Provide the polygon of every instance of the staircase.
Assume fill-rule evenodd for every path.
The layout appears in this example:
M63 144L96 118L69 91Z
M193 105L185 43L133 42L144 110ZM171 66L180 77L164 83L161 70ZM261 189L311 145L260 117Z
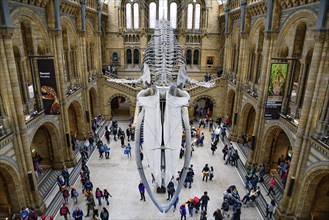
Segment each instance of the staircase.
M246 144L248 145L246 146L242 144L238 143L237 144L239 145L240 149L246 158L249 158L250 153L251 155L252 149L251 151L251 146L250 142Z
M47 173L38 183L38 187L40 185L39 191L42 198L45 200L57 184L56 183L57 176L62 172L58 170L54 170L50 169ZM62 192L58 191L50 204L47 208L46 213L43 214L47 216L51 215L55 216L59 209L63 200ZM73 183L79 178L80 174L82 161L80 157L76 165L70 174L70 182ZM101 135L98 136L102 138L104 131L105 133L105 126L109 126L110 122L104 122L102 126L95 132ZM75 157L77 158L79 151L77 151L79 150L75 151ZM95 146L90 153L90 156L96 148ZM49 182L48 179L48 175L50 178Z

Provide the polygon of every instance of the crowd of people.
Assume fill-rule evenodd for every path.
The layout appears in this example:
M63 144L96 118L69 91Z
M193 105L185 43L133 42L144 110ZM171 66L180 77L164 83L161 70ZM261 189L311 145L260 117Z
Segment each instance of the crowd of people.
M73 184L70 181L70 173L65 166L57 179L59 189L63 196L63 201L58 214L67 220L71 216L75 219L79 220L92 215L92 219L99 219L104 220L109 219L109 200L112 196L107 189L95 188L90 178L91 174L87 162L92 151L97 148L99 155L99 159L109 159L111 140L116 141L120 141L120 145L123 149L124 153L128 158L132 156L130 141L134 141L135 137L135 132L132 126L131 120L126 130L123 130L116 121L112 121L111 126L105 128L104 136L105 140L98 138L96 132L99 128L102 117L96 117L93 122L93 128L94 134L89 138L84 140L82 146L78 141L74 135L72 138L72 145L74 142L74 148L79 148L81 155L82 165L80 175L80 180L82 187L82 194L80 195ZM210 108L202 108L199 110L197 106L194 113L198 123L198 128L193 127L193 122L191 122L192 128L192 134L196 141L191 145L200 147L204 146L205 135L204 132L209 131L211 143L209 147L214 157L219 143L221 139L224 145L222 150L224 163L226 165L238 166L239 155L237 149L235 149L231 143L225 145L226 131L231 119L227 116L223 119L219 117L215 120L212 119L212 113ZM233 185L229 187L223 194L223 203L211 215L216 219L222 219L232 217L233 220L240 218L243 205L247 208L249 204L255 205L261 192L260 188L257 184L262 181L265 174L265 165L261 164L258 168L258 170L254 167L247 172L245 185L248 192L241 199L237 188ZM200 220L206 220L208 215L208 203L210 200L207 190L200 196L196 195L179 204L179 213L181 219L186 219L188 214L189 218L193 218L194 213L198 213ZM214 177L214 166L210 166L205 163L200 175L202 182L212 181ZM173 197L175 192L175 179L178 185L181 180L182 171L179 171L176 179L173 178L166 187L167 191L167 200L170 201ZM186 178L184 182L184 187L190 189L195 178L195 172L192 164L188 169ZM283 178L289 170L290 160L278 159L278 171ZM34 219L33 216L34 210L25 209L21 211L20 219ZM42 168L37 166L42 161L42 157L36 153L33 159L36 171L42 175ZM145 196L145 186L141 181L138 186L138 190L140 194L140 201L146 201ZM266 211L266 216L272 217L274 211L275 203L273 199L268 205ZM80 199L86 200L86 213L77 205ZM268 194L274 193L275 179L274 176L271 180ZM179 202L178 196L173 205L173 211L175 212ZM181 154L181 158L183 157L186 144L183 139ZM74 205L74 209L69 211L68 204L72 201ZM106 205L102 207L103 199ZM141 158L143 161L143 155L141 151ZM48 218L53 219L53 215Z

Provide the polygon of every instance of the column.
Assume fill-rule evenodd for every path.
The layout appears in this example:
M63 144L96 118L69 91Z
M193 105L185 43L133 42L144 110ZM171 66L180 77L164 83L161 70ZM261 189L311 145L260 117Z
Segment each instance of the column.
M10 104L10 115L13 132L15 136L14 140L14 149L19 169L18 170L22 180L22 188L26 194L22 195L22 200L25 196L25 205L33 207L43 212L46 208L44 203L40 197L37 186L36 178L35 177L30 146L28 139L27 127L26 126L23 111L22 99L20 91L18 78L16 72L17 72L13 50L12 39L12 31L11 27L6 29L2 29L0 41L0 47L2 63L4 64L4 71L2 74L1 80L5 80L6 90L6 96ZM31 172L34 185L34 191L31 191L28 176L28 172Z
M327 55L328 46L328 42L325 38L326 31L315 30L314 35L315 41L312 62L310 69L304 100L304 102L299 123L299 127L297 131L295 144L293 148L293 156L286 186L289 186L290 182L290 177L295 177L296 181L295 182L294 188L290 197L286 195L289 187L286 187L281 205L279 208L289 213L293 212L293 211L299 207L295 207L300 203L296 203L299 195L297 189L301 188L301 184L300 179L302 169L306 164L310 148L308 141L311 134L311 129L309 125L314 120L316 115L315 113L316 109L315 108L317 100L317 93L316 86L320 84L323 74L323 67L326 61ZM296 204L292 204L295 202Z

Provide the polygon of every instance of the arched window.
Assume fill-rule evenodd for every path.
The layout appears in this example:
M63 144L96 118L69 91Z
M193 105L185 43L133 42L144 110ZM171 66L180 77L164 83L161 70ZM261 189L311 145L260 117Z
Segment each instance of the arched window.
M150 28L155 28L156 18L156 3L152 2L151 2L149 6L149 24Z
M192 56L192 52L189 48L186 53L186 62L187 64L191 64Z
M194 22L195 20L194 28L195 30L199 30L200 28L200 20L201 8L200 4L196 4L195 11L195 15Z
M127 60L127 64L132 64L132 53L131 49L127 49L126 52Z
M126 28L128 29L132 29L132 12L131 5L132 4L128 3L126 5Z
M139 27L139 7L138 3L135 3L134 6L134 29L138 29Z
M139 64L139 50L138 49L134 49L134 64Z
M159 0L159 18L160 20L164 18L165 20L169 20L167 19L168 9L168 1L166 0Z
M187 29L192 29L193 13L193 5L191 4L188 5L187 16Z
M193 63L194 65L198 65L199 63L199 50L194 50L193 59Z
M170 23L172 28L175 29L177 28L177 3L173 2L170 5Z

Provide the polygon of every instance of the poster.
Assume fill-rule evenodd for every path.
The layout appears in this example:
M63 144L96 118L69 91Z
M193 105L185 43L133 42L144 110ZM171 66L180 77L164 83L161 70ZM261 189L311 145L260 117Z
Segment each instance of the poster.
M37 59L38 68L40 81L40 87L42 99L45 112L46 115L59 115L60 113L60 103L58 97L57 91L57 87L55 75L54 63L53 59Z
M279 119L282 105L283 98L285 91L285 86L288 70L288 63L272 63L271 65L271 69L269 83L267 98L265 109L265 120L274 120Z

